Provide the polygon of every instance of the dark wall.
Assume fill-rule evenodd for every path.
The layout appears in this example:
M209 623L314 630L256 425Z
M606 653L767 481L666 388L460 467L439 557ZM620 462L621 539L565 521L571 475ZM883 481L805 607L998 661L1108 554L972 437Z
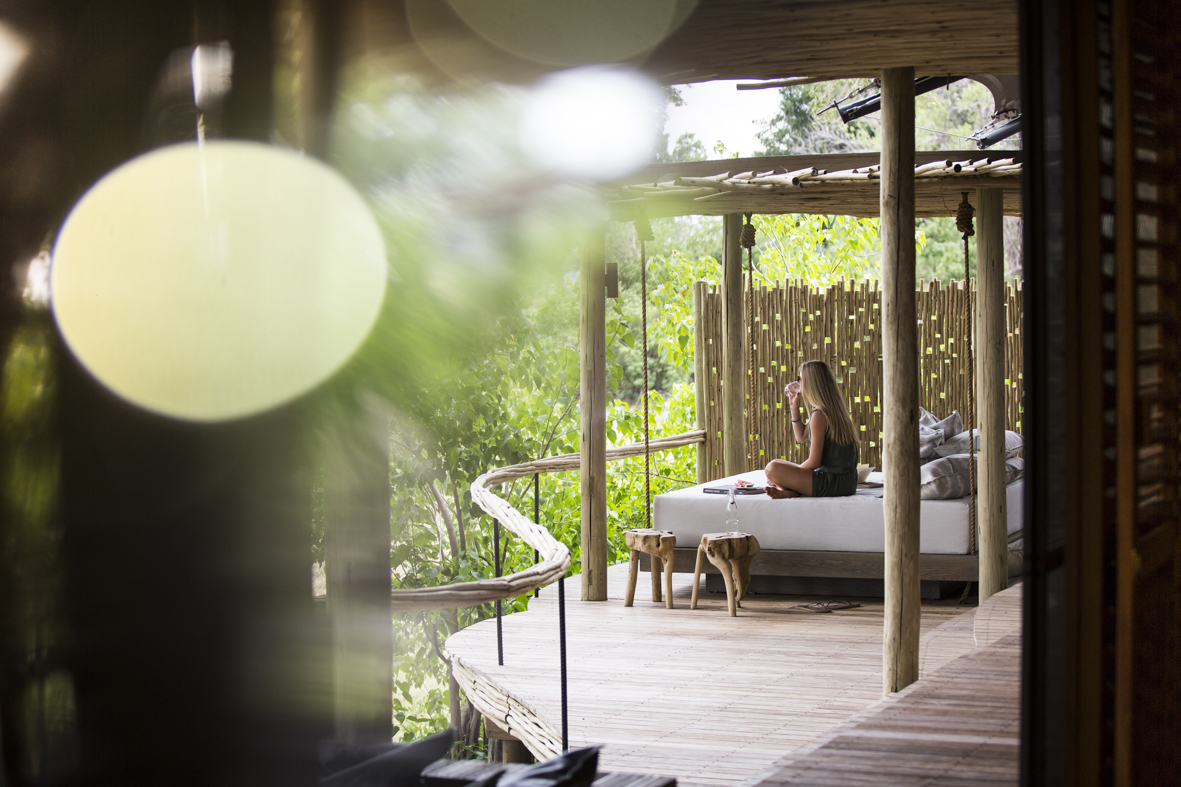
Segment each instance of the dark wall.
M274 12L271 2L173 2L169 0L120 0L113 2L6 3L4 20L31 43L31 55L0 112L0 262L0 340L6 371L14 374L14 352L34 340L46 359L33 382L51 414L35 423L3 423L5 481L20 469L16 456L45 455L43 486L4 496L0 536L0 729L3 743L3 784L311 784L317 776L316 743L331 730L330 676L310 593L310 493L306 417L299 403L273 413L219 425L187 424L145 413L111 396L64 350L46 313L25 307L7 266L30 259L52 236L74 202L98 177L152 145L150 109L154 86L169 53L201 41L228 39L235 50L234 86L222 119L225 136L267 140L270 134Z

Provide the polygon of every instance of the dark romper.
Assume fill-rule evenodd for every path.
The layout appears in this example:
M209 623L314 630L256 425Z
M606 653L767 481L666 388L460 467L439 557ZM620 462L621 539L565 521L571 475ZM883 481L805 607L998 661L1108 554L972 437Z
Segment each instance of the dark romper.
M848 496L856 493L857 485L857 468L859 457L859 448L856 442L845 445L837 445L831 435L831 430L826 430L822 458L822 466L813 470L813 497L825 497Z

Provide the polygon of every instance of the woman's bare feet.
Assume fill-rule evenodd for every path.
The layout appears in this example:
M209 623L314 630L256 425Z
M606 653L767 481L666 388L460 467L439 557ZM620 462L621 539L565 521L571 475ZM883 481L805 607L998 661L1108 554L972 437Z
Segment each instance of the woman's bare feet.
M781 487L772 483L768 483L765 488L766 495L774 499L787 499L801 496L795 491Z

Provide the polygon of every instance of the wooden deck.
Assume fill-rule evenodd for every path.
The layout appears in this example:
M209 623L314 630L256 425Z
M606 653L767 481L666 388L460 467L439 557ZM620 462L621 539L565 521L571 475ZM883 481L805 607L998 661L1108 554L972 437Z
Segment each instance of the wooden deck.
M976 615L975 630L979 646L908 688L880 702L815 743L802 748L757 777L746 781L742 787L779 787L785 785L836 787L942 785L961 787L1012 785L1018 784L1020 713L1021 589L1019 585L989 599Z
M640 583L634 608L622 607L626 565L609 570L609 601L593 603L576 600L578 581L568 581L567 612L570 746L605 744L599 763L604 770L676 776L682 784L729 785L757 778L785 757L821 740L881 701L881 601L864 600L862 609L815 615L791 607L814 598L749 596L737 618L727 617L724 594L704 594L698 611L687 609L691 577L676 574L674 610L650 602L646 580ZM480 710L527 744L537 757L553 756L560 747L560 722L557 589L549 586L524 612L504 618L505 667L496 664L495 621L487 621L460 632L447 640L457 679ZM922 675L928 675L976 647L975 611L952 600L923 605ZM991 631L1005 633L1005 619L990 621Z

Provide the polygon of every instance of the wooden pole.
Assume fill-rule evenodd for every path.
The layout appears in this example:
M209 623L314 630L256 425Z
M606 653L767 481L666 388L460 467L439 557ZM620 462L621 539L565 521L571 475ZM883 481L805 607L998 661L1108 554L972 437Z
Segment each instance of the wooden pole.
M723 275L722 280L722 323L723 363L722 385L723 411L723 464L726 477L747 471L747 440L744 413L746 383L744 303L743 296L741 233L742 229L742 214L736 213L724 215Z
M606 456L605 269L604 232L591 234L583 251L581 269L580 375L581 417L581 549L582 558L581 595L583 601L605 601L607 597L607 578L608 550L606 530Z
M881 214L883 345L883 469L885 473L885 600L883 682L885 694L898 691L917 680L920 626L919 532L918 359L914 229L914 68L907 67L882 70L882 143L880 196Z
M977 288L975 318L976 399L981 446L978 462L979 602L1008 587L1008 565L1005 466L1005 313L1003 230L1003 191L999 189L977 189L978 222L977 237Z
M694 352L695 425L697 429L707 429L706 406L708 400L707 387L709 378L706 360L706 350L705 301L708 285L706 281L696 281L693 288ZM710 443L708 439L696 445L696 479L699 484L709 481L709 464L708 447Z

